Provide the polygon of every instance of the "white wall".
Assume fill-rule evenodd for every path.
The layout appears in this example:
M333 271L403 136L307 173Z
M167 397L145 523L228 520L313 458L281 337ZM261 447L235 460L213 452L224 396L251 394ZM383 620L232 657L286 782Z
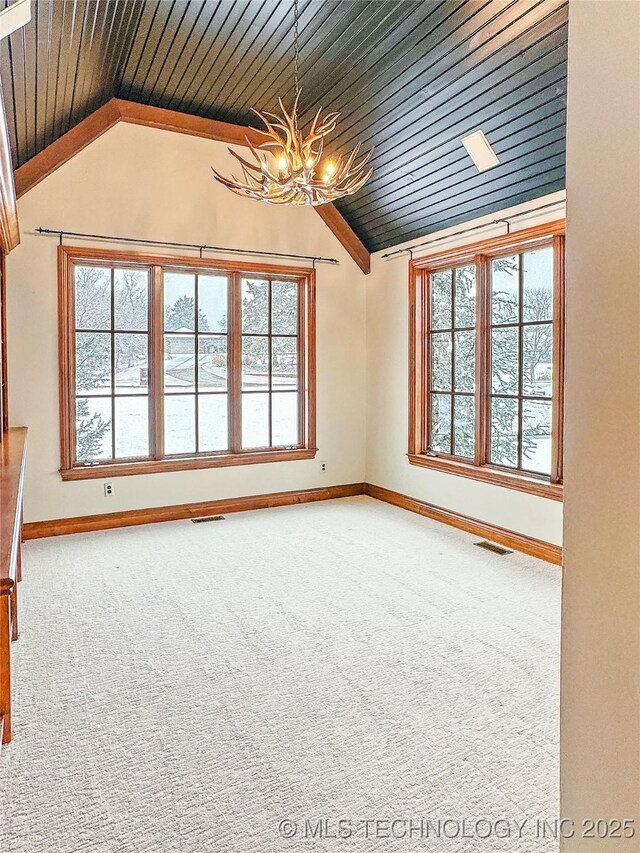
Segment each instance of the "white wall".
M29 427L25 520L31 521L362 481L365 473L364 423L365 349L365 277L312 209L278 208L238 198L213 180L211 166L228 173L233 160L222 143L155 129L119 123L29 192L18 203L22 242L7 258L7 279L9 404L11 424ZM119 478L114 480L115 496L105 499L102 480L63 483L59 475L57 279L57 239L34 234L38 226L78 231L336 257L340 266L317 265L317 459ZM327 473L320 473L320 461L327 461Z
M367 481L450 510L556 544L562 542L562 503L555 501L457 476L410 465L407 458L408 444L408 274L409 255L404 254L385 261L381 256L398 248L423 241L415 240L372 255L372 272L367 282ZM495 220L507 215L555 202L561 203L547 211L522 216L512 224L513 230L520 229L563 218L563 192L555 194L430 235L425 240L439 238L465 228L485 224L486 228L436 243L434 247L421 250L416 257L505 233L505 225L495 225Z
M313 210L272 207L238 198L212 180L210 165L228 172L232 159L222 143L120 122L18 201L23 243L7 257L10 422L30 427L25 516L30 521L361 481L365 480L476 518L555 543L561 542L562 504L507 489L409 465L407 460L408 378L408 255L385 262L379 252L372 257L372 274L366 278ZM340 266L318 265L317 277L317 437L319 452L316 460L115 478L113 498L104 499L101 479L63 483L59 475L57 328L57 239L34 234L37 226L155 239L214 244L338 257ZM518 228L563 216L562 206L547 213L520 218ZM468 224L489 224L471 239L502 233L493 214ZM510 210L514 212L563 198L562 193ZM442 247L469 243L469 236L437 244ZM327 473L320 473L320 460L328 463Z
M561 814L577 822L576 834L562 845L565 851L639 851L640 839L640 4L636 2L586 2L571 0L569 15L569 59L567 162L568 229L567 250L567 315L565 456L565 545L563 581L561 678ZM583 839L581 821L590 818L635 820L634 838Z

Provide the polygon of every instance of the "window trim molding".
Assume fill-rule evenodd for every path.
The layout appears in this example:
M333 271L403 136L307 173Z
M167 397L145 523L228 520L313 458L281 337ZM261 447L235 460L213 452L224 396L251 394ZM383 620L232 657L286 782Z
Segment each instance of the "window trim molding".
M58 309L60 476L65 481L113 477L311 459L317 454L316 437L316 268L222 260L215 258L198 258L86 247L60 245L58 249ZM156 324L150 322L149 341L152 372L155 376L150 376L153 411L150 426L156 433L157 457L132 460L108 460L86 465L75 464L72 404L75 398L75 356L74 347L75 325L74 292L71 272L74 265L81 262L150 267L150 302L154 303L151 313L157 317L162 296L161 267L188 270L216 270L229 272L232 294L236 289L233 285L243 273L301 278L304 285L299 289L298 336L300 343L300 362L299 416L301 446L278 449L253 449L239 452L227 451L162 457L162 438L157 442L162 427L159 417L161 400L159 393L153 394L153 387L160 387L157 374L163 372L161 358L163 333ZM229 348L229 362L241 358L241 338L236 327L233 346ZM237 381L233 375L229 380L229 405L240 407L239 389L235 389L235 403L232 388ZM239 327L240 315L236 310L235 323Z
M564 342L565 334L564 313L565 297L564 264L558 261L564 253L565 219L552 222L411 260L409 266L409 398L408 460L410 464L500 486L559 501L563 500L562 469L562 440L564 405ZM487 462L488 425L487 421L488 399L487 375L490 356L489 316L490 304L486 297L487 283L486 264L479 259L500 256L512 250L522 252L538 246L551 244L554 248L553 362L555 382L552 399L552 462L550 479ZM428 446L429 346L428 342L429 320L426 283L430 272L474 262L478 283L476 301L476 332L479 345L476 351L476 399L480 415L476 417L476 459L472 462L445 455L431 456L423 450Z

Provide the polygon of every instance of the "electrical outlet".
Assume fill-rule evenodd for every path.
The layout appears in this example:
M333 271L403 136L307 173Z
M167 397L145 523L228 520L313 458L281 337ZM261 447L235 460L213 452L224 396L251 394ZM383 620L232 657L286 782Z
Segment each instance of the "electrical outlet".
M325 473L327 470L327 463L323 461L323 462L320 463L321 467L321 472Z
M113 495L113 487L112 483L104 483L104 497L108 497Z

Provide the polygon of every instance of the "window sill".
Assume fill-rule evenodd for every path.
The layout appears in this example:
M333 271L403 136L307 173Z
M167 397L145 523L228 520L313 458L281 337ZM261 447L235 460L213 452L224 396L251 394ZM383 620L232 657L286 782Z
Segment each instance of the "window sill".
M490 466L478 467L472 464L455 460L410 453L408 457L410 463L415 465L504 487L520 491L537 496L559 501L563 501L563 485L558 483L553 483L527 475L511 473L502 469Z
M63 481L70 481L90 479L105 479L114 477L182 471L253 464L314 459L318 449L298 448L288 450L262 451L220 455L188 457L178 457L159 460L149 460L108 463L85 466L79 466L67 469L60 469L60 474Z

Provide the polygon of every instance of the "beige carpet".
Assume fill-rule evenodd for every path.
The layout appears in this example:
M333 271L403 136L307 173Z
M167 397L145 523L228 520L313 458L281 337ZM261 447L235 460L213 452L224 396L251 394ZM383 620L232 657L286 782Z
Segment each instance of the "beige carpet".
M275 851L553 851L556 843L538 838L535 821L553 819L557 813L558 755L559 568L518 555L500 557L473 547L474 538L364 497L235 515L199 526L188 521L32 542L25 545L21 640L15 646L15 741L0 754L0 850L9 853L264 853Z

